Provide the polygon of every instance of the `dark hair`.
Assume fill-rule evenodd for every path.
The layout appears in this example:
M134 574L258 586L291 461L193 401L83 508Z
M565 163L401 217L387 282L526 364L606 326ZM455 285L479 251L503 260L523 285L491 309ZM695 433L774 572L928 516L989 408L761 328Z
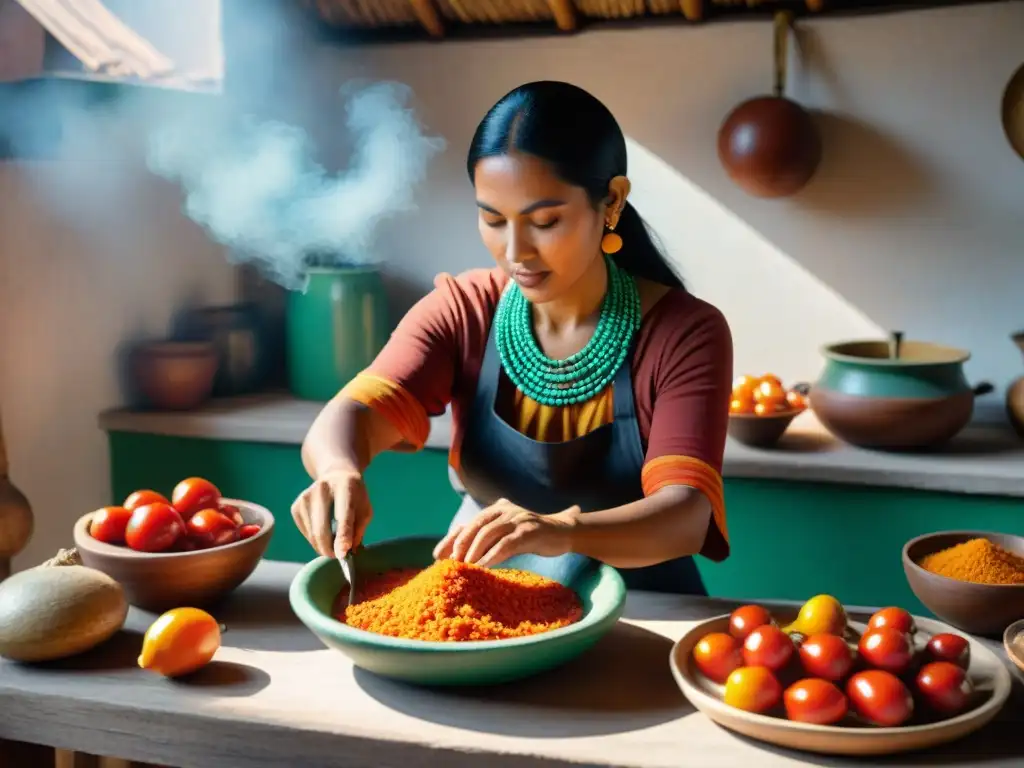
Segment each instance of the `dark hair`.
M599 100L583 89L567 83L554 81L539 81L521 85L507 94L490 109L477 128L469 149L467 167L470 179L474 180L476 164L483 158L502 155L515 151L534 156L550 164L558 176L566 183L583 188L595 207L608 197L610 180L627 174L627 152L624 134L611 112ZM671 267L653 235L634 207L627 201L615 230L622 238L624 246L613 258L620 267L632 274L668 286L683 288L684 283Z

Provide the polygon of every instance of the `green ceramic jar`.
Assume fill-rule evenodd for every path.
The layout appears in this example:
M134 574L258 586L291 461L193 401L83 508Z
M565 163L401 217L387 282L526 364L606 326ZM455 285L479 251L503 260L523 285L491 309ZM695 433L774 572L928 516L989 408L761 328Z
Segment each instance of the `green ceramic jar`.
M984 383L972 387L965 377L963 365L971 356L967 351L926 342L902 340L902 334L895 333L890 340L850 341L824 346L825 367L809 393L810 407L825 427L843 441L866 448L904 450L932 447L950 440L971 420L975 396L993 391L992 384Z
M289 380L292 393L302 399L321 401L329 400L351 379L370 364L388 339L391 330L384 287L380 271L374 267L310 269L307 290L289 292L286 319L286 337Z

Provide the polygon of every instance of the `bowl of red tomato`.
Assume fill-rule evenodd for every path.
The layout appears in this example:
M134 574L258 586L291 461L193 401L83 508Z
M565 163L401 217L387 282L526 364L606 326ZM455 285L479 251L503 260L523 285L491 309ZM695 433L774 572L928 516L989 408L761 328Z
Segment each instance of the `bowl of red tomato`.
M265 552L273 533L274 519L269 509L254 503L222 497L218 488L209 480L193 477L178 482L169 497L150 489L132 492L121 505L104 507L83 515L74 525L74 542L84 564L108 574L122 585L130 605L159 613L175 607L203 607L217 602L228 595L252 574Z

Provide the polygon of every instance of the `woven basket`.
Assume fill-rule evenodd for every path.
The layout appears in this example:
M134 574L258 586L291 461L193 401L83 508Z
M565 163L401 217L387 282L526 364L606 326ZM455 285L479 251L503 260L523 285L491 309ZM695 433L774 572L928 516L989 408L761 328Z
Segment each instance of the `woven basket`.
M403 26L418 24L418 19L409 0L305 0L305 4L314 6L322 18L329 23L340 26L369 28Z
M445 19L469 24L553 21L553 14L546 0L434 0L438 10Z

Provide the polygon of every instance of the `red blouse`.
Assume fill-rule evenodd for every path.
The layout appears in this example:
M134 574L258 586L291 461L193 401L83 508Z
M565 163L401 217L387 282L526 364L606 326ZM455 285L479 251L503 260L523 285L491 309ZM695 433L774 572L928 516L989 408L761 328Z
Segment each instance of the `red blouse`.
M729 548L721 474L732 380L732 339L728 323L717 308L682 290L670 290L644 315L631 364L636 414L645 457L641 483L647 496L668 485L687 485L702 491L712 505L714 524L710 529L701 554L719 562L728 556ZM508 278L498 268L472 270L455 277L443 273L435 279L435 288L408 312L371 366L345 387L344 395L379 411L392 422L411 446L421 448L429 432L429 416L441 415L451 403L454 431L449 461L458 472L463 425L473 399L494 312ZM572 439L612 420L612 386L591 401L561 409L544 407L517 392L511 412L500 414L513 426L537 440L554 441Z

